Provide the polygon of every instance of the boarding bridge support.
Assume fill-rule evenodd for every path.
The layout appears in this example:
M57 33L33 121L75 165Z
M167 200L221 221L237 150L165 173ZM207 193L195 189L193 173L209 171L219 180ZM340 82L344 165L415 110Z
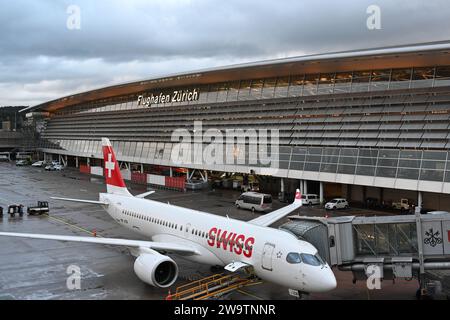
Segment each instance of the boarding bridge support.
M421 215L418 210L415 215L404 215L371 217L357 216L345 216L328 218L320 217L290 216L290 221L284 224L279 228L295 235L299 238L309 242L317 248L319 253L330 265L344 271L352 271L355 283L358 280L366 280L371 275L368 270L371 265L379 268L381 279L392 279L401 278L410 279L414 278L418 279L422 290L426 284L425 277L427 271L450 269L450 213Z

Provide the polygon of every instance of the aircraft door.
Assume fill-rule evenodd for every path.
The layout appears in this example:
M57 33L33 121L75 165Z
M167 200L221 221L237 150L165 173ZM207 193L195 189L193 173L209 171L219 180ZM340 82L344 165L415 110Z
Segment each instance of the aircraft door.
M272 271L272 257L275 246L275 245L270 243L266 243L264 246L263 252L262 255L262 268L266 270Z
M191 230L191 225L189 222L188 224L186 224L185 228L185 232L184 232L186 240L188 238L189 238L190 233L189 233Z

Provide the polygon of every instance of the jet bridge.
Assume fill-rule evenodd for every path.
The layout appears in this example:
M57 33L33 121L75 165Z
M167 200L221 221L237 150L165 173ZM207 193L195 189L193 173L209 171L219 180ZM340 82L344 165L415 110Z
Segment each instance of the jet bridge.
M359 280L366 280L373 272L369 266L378 266L380 271L380 278L385 279L403 278L407 279L418 278L422 288L424 287L425 271L450 269L450 213L422 215L418 213L414 215L379 216L372 217L356 216L345 216L328 218L300 216L289 216L290 221L284 224L280 228L295 235L299 238L308 241L318 249L319 253L331 266L335 266L340 270L353 272L355 282Z

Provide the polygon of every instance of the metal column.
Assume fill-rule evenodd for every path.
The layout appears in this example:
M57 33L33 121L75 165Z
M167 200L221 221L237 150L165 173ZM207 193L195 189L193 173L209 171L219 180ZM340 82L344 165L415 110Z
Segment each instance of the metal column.
M324 185L323 181L320 181L320 186L319 184L320 191L319 189L320 204L323 204L324 202Z
M418 191L418 195L417 206L419 209L422 209L423 200L422 196L422 192L420 191Z

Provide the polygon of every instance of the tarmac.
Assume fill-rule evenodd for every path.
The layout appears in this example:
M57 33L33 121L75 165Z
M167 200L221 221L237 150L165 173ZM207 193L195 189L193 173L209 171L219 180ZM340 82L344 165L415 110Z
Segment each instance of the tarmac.
M138 279L133 270L134 259L126 248L102 245L44 240L0 237L0 299L38 300L60 299L164 299L170 290L151 287ZM95 232L97 236L149 240L119 225L102 209L94 205L64 202L49 199L53 196L98 200L98 193L105 191L103 179L90 176L69 168L60 172L46 172L43 168L25 167L17 167L12 163L0 163L0 204L4 209L4 216L0 220L0 231L67 235L90 236ZM239 195L239 191L223 190L184 192L157 189L150 197L154 200L168 202L175 205L191 208L246 221L256 217L252 212L234 208L234 201ZM334 269L338 284L337 288L331 292L320 294L311 294L307 299L414 299L418 285L417 280L383 281L381 290L369 290L363 280L353 284L351 272L344 272ZM288 293L288 289L270 283L258 282L251 286L240 289L223 297L223 299L241 300L296 299ZM179 267L179 278L171 288L173 293L177 286L214 274L208 266L198 265L174 256L175 260ZM50 215L11 217L6 213L7 206L15 203L27 206L35 206L38 200L49 201ZM325 210L315 207L302 207L302 215L325 216ZM336 215L365 215L374 213L361 209L350 209L337 212ZM81 272L80 289L73 289L71 275L74 268ZM146 192L147 186L129 184L129 189L134 194ZM450 278L448 272L441 272L436 276L448 283ZM274 201L274 210L287 204ZM286 221L279 222L275 227Z

